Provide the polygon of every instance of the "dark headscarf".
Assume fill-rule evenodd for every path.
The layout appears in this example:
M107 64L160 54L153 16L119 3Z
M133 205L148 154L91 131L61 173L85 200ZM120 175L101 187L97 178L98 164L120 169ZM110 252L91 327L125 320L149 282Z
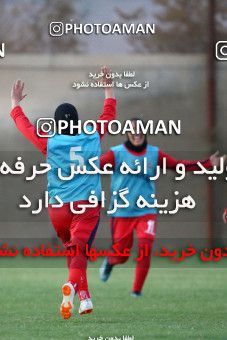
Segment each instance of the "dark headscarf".
M67 103L64 103L60 105L56 109L54 117L57 126L58 128L58 122L61 120L67 121L70 125L70 123L71 120L75 126L78 122L78 113L75 107L71 104ZM63 130L62 128L61 134L68 135L70 135L70 126L69 124L68 127L65 129ZM76 135L77 133L75 128L73 130L73 134L71 135Z

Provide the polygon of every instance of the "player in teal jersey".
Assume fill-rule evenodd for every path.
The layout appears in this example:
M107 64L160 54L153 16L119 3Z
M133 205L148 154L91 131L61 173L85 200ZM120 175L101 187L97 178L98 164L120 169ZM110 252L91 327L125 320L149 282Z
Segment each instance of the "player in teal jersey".
M80 205L87 204L91 191L95 191L97 198L99 199L101 188L100 175L76 175L69 181L58 180L57 171L60 168L65 176L70 169L70 165L88 165L88 160L93 157L98 157L97 166L99 165L99 158L101 151L100 140L106 131L109 121L115 119L116 109L116 101L113 94L112 87L105 87L105 97L103 111L98 120L104 120L104 131L101 131L101 127L97 122L96 131L93 135L83 133L79 134L75 130L72 134L69 129L62 130L62 134L57 133L49 139L47 134L43 136L37 134L36 127L32 125L24 113L20 105L25 96L23 93L24 85L21 81L17 81L13 86L11 95L12 103L12 108L11 115L19 131L40 151L47 157L47 161L50 165L51 169L48 173L48 191L50 198L48 210L50 218L58 236L70 254L75 254L67 256L67 262L69 271L68 280L62 287L63 300L60 309L61 314L64 319L70 318L73 311L74 297L76 292L80 302L79 313L84 314L89 313L93 310L93 306L88 288L86 269L87 269L87 261L86 246L90 247L94 239L98 227L100 215L100 204L96 207L88 207L83 214L74 214L69 207L71 202L75 211ZM71 122L75 125L78 123L78 114L74 105L67 103L63 103L56 108L54 118L57 128L60 120ZM111 71L105 67L102 70L102 79L104 83L109 82L107 75ZM63 203L63 207L55 208L53 206L55 196L59 197Z
M155 182L150 180L149 177L155 175L157 164L162 168L164 157L166 160L166 166L170 169L175 170L177 164L184 164L186 171L200 170L196 161L180 160L175 159L158 148L148 144L146 136L142 133L136 134L128 133L128 138L125 143L114 147L109 151L102 155L101 160L101 169L106 163L111 164L114 170L111 182L111 192L119 192L120 189L128 188L129 192L127 199L130 205L126 208L119 208L112 214L110 226L112 237L112 246L116 245L122 254L126 248L131 250L133 243L133 234L136 233L138 244L138 251L142 253L146 248L146 256L136 263L135 276L131 293L135 297L141 296L141 292L150 267L151 256L152 248L156 233L157 223L157 210L145 207L139 209L136 204L136 199L141 194L150 203L152 203L151 195L155 193ZM111 256L105 259L100 270L100 277L102 281L107 281L115 265L121 264L127 261L129 256ZM145 158L147 159L148 171L146 175L136 175L129 174L125 175L120 172L119 168L123 161L127 163L132 170L136 161L142 165ZM206 169L220 164L220 157L216 153L207 159L200 161ZM111 209L115 197L113 194L111 200ZM139 119L131 119L135 128L135 122Z

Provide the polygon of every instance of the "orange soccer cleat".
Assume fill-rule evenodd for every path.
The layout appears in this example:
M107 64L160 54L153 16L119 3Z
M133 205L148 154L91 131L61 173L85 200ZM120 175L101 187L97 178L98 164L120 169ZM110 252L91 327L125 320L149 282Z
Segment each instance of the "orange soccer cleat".
M75 291L73 286L71 283L67 283L62 286L62 290L63 298L60 309L60 312L63 319L69 319L71 316L73 312L74 308L73 302L75 294Z

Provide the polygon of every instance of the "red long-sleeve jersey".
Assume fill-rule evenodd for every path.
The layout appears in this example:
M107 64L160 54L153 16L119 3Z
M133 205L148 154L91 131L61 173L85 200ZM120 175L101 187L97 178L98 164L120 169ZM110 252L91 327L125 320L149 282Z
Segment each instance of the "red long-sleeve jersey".
M33 125L31 123L24 113L21 107L17 106L11 111L11 115L18 129L34 146L46 156L47 150L47 144L48 138L43 137L39 137L36 132L36 127ZM115 119L116 113L116 99L112 98L109 98L104 100L103 110L100 116L99 115L99 120L103 120L108 121L104 125L104 133L101 134L101 125L97 123L97 131L102 139L106 131L108 126L108 122Z
M167 169L175 169L176 165L180 163L185 165L185 170L190 171L200 170L199 166L197 164L198 161L180 160L178 160L160 150L159 149L158 156L158 163L162 168L163 162L163 158L167 159L166 160L166 165ZM112 165L113 169L115 165L115 162L114 153L111 149L101 156L100 165L102 169L104 165L108 163ZM211 168L212 166L210 159L204 159L206 160L201 160L200 163L206 168ZM143 151L139 153L136 153L128 149L126 149L130 152L135 155L140 156L144 154L145 154L146 150Z

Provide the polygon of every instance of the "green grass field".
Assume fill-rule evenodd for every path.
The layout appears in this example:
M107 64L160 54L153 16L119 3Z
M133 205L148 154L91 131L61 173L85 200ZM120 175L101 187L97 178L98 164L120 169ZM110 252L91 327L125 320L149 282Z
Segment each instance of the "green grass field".
M144 290L143 298L134 299L129 294L134 270L130 268L116 268L108 283L100 283L97 269L91 268L89 272L90 289L92 294L95 311L89 315L80 316L77 312L78 303L76 298L76 311L70 320L62 320L58 312L61 299L60 288L67 272L63 269L1 268L0 299L1 303L0 316L0 339L86 339L100 336L104 337L111 336L134 335L134 339L227 339L227 269L212 269L196 268L192 269L174 268L152 268Z

